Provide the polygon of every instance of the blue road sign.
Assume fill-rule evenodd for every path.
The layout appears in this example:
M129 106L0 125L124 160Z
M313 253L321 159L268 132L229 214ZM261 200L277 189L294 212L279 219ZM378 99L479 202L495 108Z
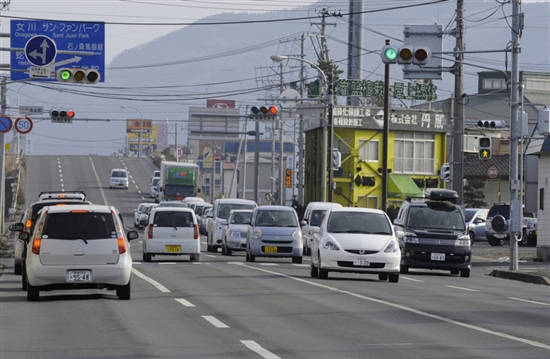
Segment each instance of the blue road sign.
M51 63L55 59L56 55L56 46L54 42L48 37L39 35L31 38L25 46L25 54L28 61L32 64L38 66L45 66Z
M13 125L13 122L10 117L4 115L0 115L0 133L6 133L10 131Z
M21 51L11 51L11 81L26 80L32 77L34 80L47 81L56 81L55 74L49 78L38 78L30 76L30 69L37 66L50 68L53 75L57 68L68 67L90 68L96 70L101 74L100 81L104 83L105 75L105 23L52 21L36 20L10 20L10 33L11 47ZM50 50L44 52L41 43L29 45L34 37L49 38L57 50L53 60L49 62L43 61L41 55L45 54L44 59L51 57ZM33 54L37 56L36 60L31 54L35 50ZM46 39L46 44L50 43Z

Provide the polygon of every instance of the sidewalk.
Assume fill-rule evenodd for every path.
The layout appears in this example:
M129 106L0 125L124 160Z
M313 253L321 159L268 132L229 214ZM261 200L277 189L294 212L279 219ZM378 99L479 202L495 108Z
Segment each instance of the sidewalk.
M498 266L498 269L494 269L487 275L499 278L515 280L529 283L546 285L550 285L550 262L539 262L532 259L526 260L518 260L518 271L511 271L509 268L510 264L508 255L496 258L491 258L480 256L472 256L472 267L493 266Z

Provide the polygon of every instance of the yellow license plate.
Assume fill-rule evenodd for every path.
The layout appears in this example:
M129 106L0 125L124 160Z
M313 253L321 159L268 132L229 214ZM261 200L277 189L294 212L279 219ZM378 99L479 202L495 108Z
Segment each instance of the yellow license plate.
M273 247L268 246L264 247L264 253L277 253L277 247Z
M181 250L181 246L177 245L167 245L166 248L166 252L171 253L179 253Z

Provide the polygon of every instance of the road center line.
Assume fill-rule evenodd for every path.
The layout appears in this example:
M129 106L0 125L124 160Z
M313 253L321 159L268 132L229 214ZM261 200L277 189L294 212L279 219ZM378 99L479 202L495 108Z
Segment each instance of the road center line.
M254 341L250 340L241 340L241 344L242 343L249 349L255 352L264 358L269 359L280 359L280 357L268 351L262 347Z
M146 276L140 272L133 268L132 269L132 273L143 279L151 284L162 292L166 293L171 292L171 291L159 283L152 279Z
M203 315L202 317L213 325L218 328L229 328L229 326L228 326L216 318L212 316L207 316Z
M187 307L195 307L195 305L184 299L180 298L176 298L175 300L181 304Z
M106 197L102 186L97 172L94 165L93 161L91 157L89 157L93 172L94 172L99 189L105 205L108 205L108 202Z
M417 314L423 316L442 321L451 324L489 334L510 340L545 349L550 350L550 345L543 343L518 337L504 333L461 322L441 316L433 314L402 305L371 297L348 291L300 278L293 277L289 275L258 267L243 264L244 267L283 277L300 282L348 295L358 298L381 304Z
M446 287L456 289L462 290L466 291L479 292L479 290L472 289L461 287L456 286L446 285Z

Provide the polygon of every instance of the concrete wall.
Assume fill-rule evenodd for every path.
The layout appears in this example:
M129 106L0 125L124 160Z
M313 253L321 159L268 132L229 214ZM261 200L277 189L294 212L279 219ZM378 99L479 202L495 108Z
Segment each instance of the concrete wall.
M550 262L550 183L550 153L546 152L541 152L539 160L538 173L539 193L542 188L544 191L544 198L538 198L537 206L538 222L537 251L537 258L544 260L546 262Z

